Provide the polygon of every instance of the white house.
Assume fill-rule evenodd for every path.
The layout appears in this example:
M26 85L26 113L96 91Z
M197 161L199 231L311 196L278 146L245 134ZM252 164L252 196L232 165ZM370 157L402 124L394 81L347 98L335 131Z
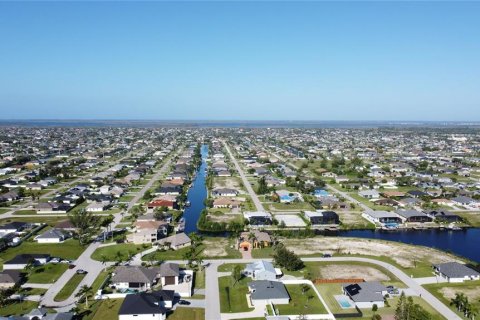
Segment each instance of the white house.
M459 283L470 280L480 280L480 273L462 264L455 262L449 262L445 263L433 265L434 270L437 275L445 279L451 283Z
M263 261L258 261L251 263L247 265L243 272L245 276L251 277L254 280L270 280L275 281L277 275L276 271L271 262Z
M380 195L378 191L376 190L362 190L364 191L360 191L359 194L362 197L368 199L379 199L380 197Z
M67 233L61 230L57 229L50 229L40 235L37 236L33 239L39 243L60 243L64 241L71 236Z

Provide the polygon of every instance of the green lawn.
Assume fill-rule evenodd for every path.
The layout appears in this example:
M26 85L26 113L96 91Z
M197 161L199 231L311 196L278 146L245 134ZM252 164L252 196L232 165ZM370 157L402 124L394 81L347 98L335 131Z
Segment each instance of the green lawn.
M168 320L204 320L205 318L205 309L201 308L195 308L177 307L176 310L169 314L167 317Z
M56 264L48 263L47 265L35 267L30 273L28 277L28 283L53 283L68 269L68 265L63 263Z
M201 288L205 288L205 270L199 270L201 271L196 271L194 277L194 288L197 289Z
M288 284L286 287L291 299L289 304L283 305L274 305L274 308L278 311L280 315L312 314L326 314L327 310L314 291L312 287L306 292L302 294L302 287L299 285Z
M102 300L95 312L92 318L92 319L97 320L118 320L118 312L123 302L123 299L109 299L105 300Z
M34 210L19 210L12 213L15 215L34 215L38 213Z
M80 246L78 241L73 239L66 240L65 242L56 244L38 244L31 239L26 241L25 241L20 245L16 247L10 247L6 250L0 253L0 264L13 258L19 254L32 253L36 253L49 254L53 257L58 257L66 259L77 259L84 250L84 247Z
M63 301L69 297L70 297L72 293L73 293L85 276L85 274L74 274L70 279L63 287L54 298L55 301L60 302L58 301Z
M118 244L99 248L91 254L91 258L101 262L103 254L106 257L107 261L116 261L118 258L118 253L122 254L121 255L123 260L125 260L129 257L141 252L142 251L147 250L150 246L137 245L133 244Z
M58 222L63 221L67 219L68 218L64 216L54 217L47 217L39 215L36 216L32 217L21 217L21 216L3 219L0 219L0 224L4 224L18 221L22 222L41 223L45 223L51 226L55 226Z
M110 276L111 268L106 268L108 269L102 270L102 271L97 277L94 281L92 285L93 292L96 293L100 288L107 278Z
M283 203L272 203L271 206L278 210L315 210L312 205L306 202L296 202L294 203L289 204Z
M272 258L273 254L273 248L271 247L267 247L265 248L257 249L253 249L252 252L252 257L255 258Z
M4 208L0 208L0 215L5 213L11 210L11 209Z
M247 284L252 280L249 278L244 278L237 282L235 286L233 286L233 277L228 276L218 278L219 282L220 305L222 313L229 313L246 312L254 310L248 307L246 295L248 293L248 289Z
M18 315L22 315L30 312L32 309L37 308L38 304L37 302L29 301L24 301L20 302L14 302L0 308L0 316Z
M480 227L480 212L476 211L477 212L454 212L457 214L468 221L471 226L476 227Z
M26 295L43 295L47 290L48 289L36 288L22 287L19 293Z

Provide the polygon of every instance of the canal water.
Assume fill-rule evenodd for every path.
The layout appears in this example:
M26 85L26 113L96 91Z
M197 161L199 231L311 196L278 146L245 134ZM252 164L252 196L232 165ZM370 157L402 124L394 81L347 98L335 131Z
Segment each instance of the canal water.
M184 217L186 221L185 226L185 233L187 234L197 231L197 222L203 209L205 208L204 201L207 197L206 180L206 171L205 173L207 167L206 160L208 156L208 145L202 145L201 148L202 161L200 166L197 171L196 176L193 182L193 186L189 190L187 194L187 199L190 203L190 206L185 209L183 217Z
M400 242L408 244L421 245L438 249L462 256L480 264L480 228L471 228L461 231L429 230L407 231L356 230L346 231L340 231L332 235L347 237L369 238Z
M480 228L472 228L461 231L428 230L408 231L355 230L347 231L329 232L324 235L331 236L351 237L377 239L400 242L408 244L421 245L446 251L469 259L480 263ZM202 163L198 170L192 186L188 192L187 197L191 205L185 209L184 215L186 222L185 229L185 233L197 232L197 222L203 209L205 208L204 201L207 197L206 180L206 160L208 156L208 145L201 145Z

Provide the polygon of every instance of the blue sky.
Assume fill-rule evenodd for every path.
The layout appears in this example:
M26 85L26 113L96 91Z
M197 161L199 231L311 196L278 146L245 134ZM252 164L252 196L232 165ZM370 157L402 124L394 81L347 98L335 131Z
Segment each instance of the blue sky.
M140 3L84 2L13 3L0 2L0 119L115 119L318 120L480 120L480 3L470 2L276 2L210 2L177 3L151 2Z

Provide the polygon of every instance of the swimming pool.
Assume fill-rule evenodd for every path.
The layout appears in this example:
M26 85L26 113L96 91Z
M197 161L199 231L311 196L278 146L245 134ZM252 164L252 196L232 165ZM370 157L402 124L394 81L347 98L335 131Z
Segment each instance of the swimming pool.
M346 297L338 297L337 300L341 307L345 309L350 308L354 307L353 306L350 302Z

